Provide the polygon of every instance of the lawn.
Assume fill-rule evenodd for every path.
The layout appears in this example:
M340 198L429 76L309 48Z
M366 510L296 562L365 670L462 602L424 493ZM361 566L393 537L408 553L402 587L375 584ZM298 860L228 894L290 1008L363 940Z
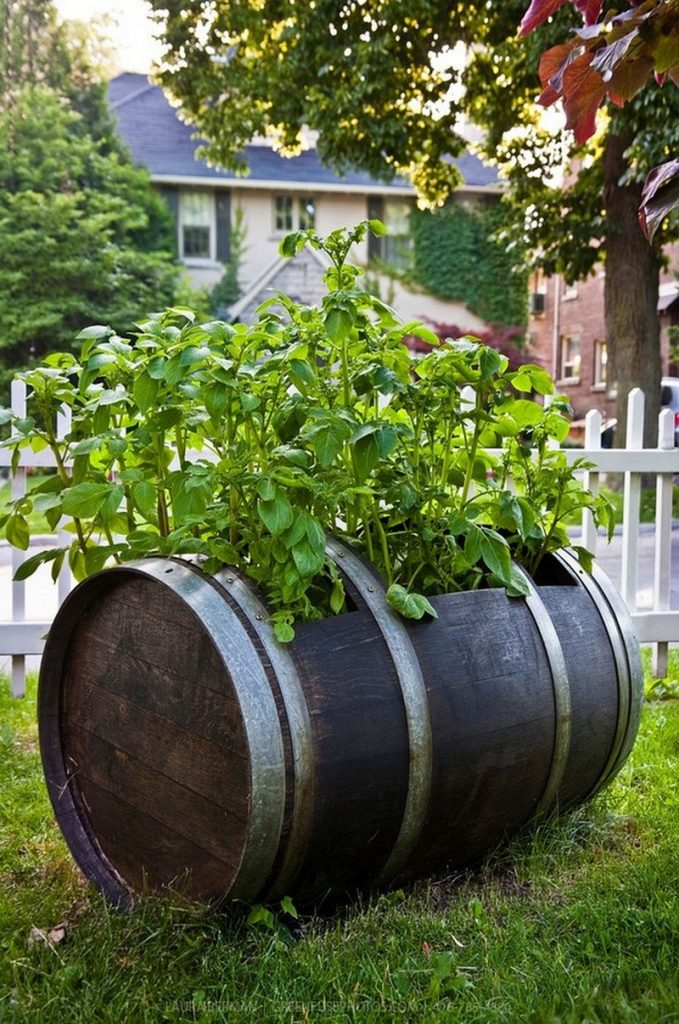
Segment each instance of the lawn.
M631 758L610 789L586 807L519 837L478 867L356 902L330 915L287 920L290 931L267 926L267 919L248 924L246 908L211 914L173 898L148 900L131 913L115 913L81 880L56 829L42 784L36 745L34 679L25 700L11 700L6 680L0 688L0 1021L91 1022L291 1022L414 1021L471 1024L628 1024L668 1024L679 1019L679 704L679 657L672 653L670 680L654 687L649 679L640 736Z

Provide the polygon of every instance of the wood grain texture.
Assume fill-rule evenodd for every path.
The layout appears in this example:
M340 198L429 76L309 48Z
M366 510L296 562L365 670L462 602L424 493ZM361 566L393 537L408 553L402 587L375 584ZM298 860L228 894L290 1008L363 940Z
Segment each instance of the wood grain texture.
M114 901L125 890L116 873L138 892L176 885L190 896L216 901L232 887L246 845L251 811L251 755L237 692L207 627L170 587L139 572L116 572L86 581L59 613L48 644L39 701L41 747L48 785L62 830L82 867ZM538 628L524 601L508 599L501 589L432 597L439 618L406 624L422 670L432 724L433 776L426 821L405 873L410 876L475 861L532 817L546 786L555 743L555 699L550 667ZM290 649L309 716L313 771L310 822L289 892L302 901L369 886L387 862L399 834L408 791L410 749L405 709L396 668L375 620L354 588L351 613L299 626ZM615 657L594 600L565 569L544 567L539 577L539 593L564 652L572 704L572 736L558 802L562 808L588 795L605 765L615 738L619 696ZM263 894L283 860L296 793L292 738L281 689L267 651L237 599L194 566L190 569L236 613L254 647L249 680L260 662L273 697L271 716L278 714L285 758L285 818L275 859L260 881ZM249 705L255 713L268 690L239 689L259 697Z
M411 636L421 662L430 702L434 749L432 789L429 815L413 862L416 870L449 861L461 864L471 862L528 819L534 811L546 783L554 741L554 705L551 677L543 646L525 603L508 599L500 589L432 597L439 619L411 625Z
M90 827L108 858L136 888L141 884L165 885L182 875L191 894L212 899L227 891L240 861L247 827L250 777L249 760L238 705L228 676L207 633L181 600L165 587L141 576L119 579L90 605L72 640L65 666L61 735L64 760ZM132 852L139 845L139 855L133 874L129 874ZM144 820L148 836L141 846L138 841ZM127 833L131 821L137 822L134 842Z
M311 720L316 779L311 840L297 879L301 894L317 894L364 885L377 875L390 854L399 831L407 794L408 774L408 736L401 693L389 653L370 614L365 610L298 626L295 649Z
M579 588L541 587L539 592L555 627L567 662L572 701L571 746L560 794L560 806L564 808L584 798L597 782L605 764L614 739L618 714L618 685L615 661L605 629L588 595Z

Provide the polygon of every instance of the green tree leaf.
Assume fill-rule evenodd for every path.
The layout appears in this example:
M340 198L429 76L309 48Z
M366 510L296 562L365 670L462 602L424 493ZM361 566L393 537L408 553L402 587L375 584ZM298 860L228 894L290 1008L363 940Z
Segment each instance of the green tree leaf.
M389 603L406 618L420 620L427 614L434 618L439 617L437 612L425 596L415 593L410 593L402 586L398 584L391 584L386 593L386 598Z

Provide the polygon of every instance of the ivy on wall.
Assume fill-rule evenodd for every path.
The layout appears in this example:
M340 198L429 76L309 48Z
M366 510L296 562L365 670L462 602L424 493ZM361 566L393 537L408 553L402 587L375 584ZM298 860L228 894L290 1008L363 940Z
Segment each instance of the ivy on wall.
M439 298L463 303L472 312L487 322L507 326L525 327L527 320L527 272L521 265L520 254L509 252L501 241L492 238L493 233L501 229L504 212L499 204L485 205L470 209L454 201L434 212L414 210L412 214L413 258L412 275L417 284Z

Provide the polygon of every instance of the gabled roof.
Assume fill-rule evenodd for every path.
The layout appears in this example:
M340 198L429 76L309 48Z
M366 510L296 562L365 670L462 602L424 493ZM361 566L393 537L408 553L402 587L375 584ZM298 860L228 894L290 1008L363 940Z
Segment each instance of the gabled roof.
M240 186L254 186L258 182L284 185L307 184L323 188L358 189L386 194L412 192L410 185L400 178L388 183L378 181L365 172L352 171L340 176L321 163L315 149L310 149L293 158L283 157L265 144L246 146L245 158L250 172L246 178L239 177L233 172L210 166L195 155L201 140L193 137L194 129L181 121L160 87L151 83L145 75L127 72L115 77L109 84L109 101L118 122L119 131L135 162L146 166L154 179L161 181L190 179L194 182L238 181ZM466 154L454 161L463 176L466 187L472 189L494 189L498 187L497 172L472 154Z

